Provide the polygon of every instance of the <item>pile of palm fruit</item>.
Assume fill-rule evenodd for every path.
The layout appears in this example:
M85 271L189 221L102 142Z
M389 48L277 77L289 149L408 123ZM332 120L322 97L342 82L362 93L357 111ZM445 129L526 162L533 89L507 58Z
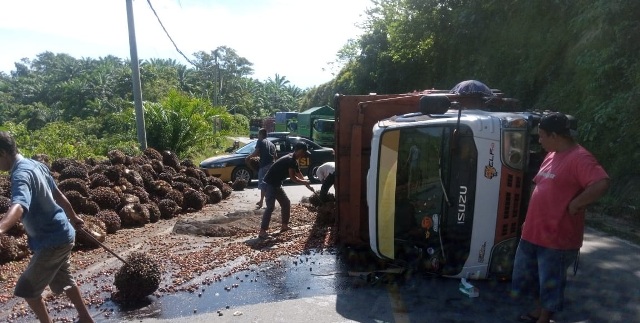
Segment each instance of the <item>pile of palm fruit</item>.
M152 148L148 148L139 156L129 156L118 150L110 151L103 160L89 159L82 161L64 158L58 159L50 163L46 155L32 156L48 166L59 188L67 198L76 212L85 220L85 230L100 242L104 242L108 234L113 234L122 228L137 227L164 219L171 219L183 213L199 211L207 204L215 204L229 197L234 189L230 185L213 176L209 176L190 160L179 160L175 154L169 151L160 152ZM160 278L159 266L150 258L136 253L119 272L115 282L121 296L127 299L150 295L157 289ZM20 223L0 238L0 263L18 260L29 255L25 232ZM1 175L0 180L0 217L4 214L10 206L11 186L8 175ZM99 245L95 240L82 234L76 234L76 243L80 246L95 248Z

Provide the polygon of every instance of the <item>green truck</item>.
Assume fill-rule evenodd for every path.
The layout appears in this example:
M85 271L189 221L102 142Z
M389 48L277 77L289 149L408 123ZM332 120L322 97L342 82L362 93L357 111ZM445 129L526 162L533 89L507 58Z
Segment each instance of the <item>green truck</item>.
M275 132L288 132L292 135L295 135L297 132L297 118L298 112L275 112Z
M334 133L335 113L333 108L327 105L319 107L313 107L297 114L297 134L302 137L308 138L322 146L329 147L334 147Z

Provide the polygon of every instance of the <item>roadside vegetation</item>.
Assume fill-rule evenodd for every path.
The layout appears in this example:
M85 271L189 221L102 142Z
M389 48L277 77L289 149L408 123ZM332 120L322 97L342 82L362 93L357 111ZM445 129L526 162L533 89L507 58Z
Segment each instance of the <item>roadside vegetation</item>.
M465 0L374 0L361 20L362 35L346 43L331 65L336 75L332 81L307 89L299 89L280 74L263 81L252 78L252 62L227 46L193 53L192 65L187 66L170 59L151 59L140 62L147 140L150 147L175 151L181 158L192 158L196 161L221 152L230 145L226 136L248 134L248 119L273 115L277 111L301 111L313 106L332 105L334 94L401 93L431 88L448 89L462 80L476 79L522 101L523 108L560 111L577 116L579 123L579 141L596 155L613 178L613 187L599 207L598 211L620 218L628 218L633 226L640 222L640 116L636 109L640 100L640 24L637 19L640 2L620 0L536 1L522 0L496 1ZM62 157L83 158L104 156L110 149L119 149L128 154L139 153L132 93L129 61L117 57L75 58L63 53L44 52L17 62L10 74L0 73L0 127L15 134L25 156L43 152L53 158Z

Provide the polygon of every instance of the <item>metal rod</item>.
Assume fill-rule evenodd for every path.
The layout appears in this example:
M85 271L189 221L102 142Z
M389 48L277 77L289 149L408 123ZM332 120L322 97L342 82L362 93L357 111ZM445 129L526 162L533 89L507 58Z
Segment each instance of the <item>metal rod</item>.
M81 231L88 236L89 236L92 241L93 241L108 252L127 265L131 266L130 265L127 261L113 251L101 242L96 238L89 232L84 228L80 228Z

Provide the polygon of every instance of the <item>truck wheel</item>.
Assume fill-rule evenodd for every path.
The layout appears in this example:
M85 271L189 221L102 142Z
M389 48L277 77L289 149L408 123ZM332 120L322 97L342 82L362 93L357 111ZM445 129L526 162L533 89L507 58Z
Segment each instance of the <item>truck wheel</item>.
M316 174L317 170L319 166L312 165L308 168L308 172L307 176L309 180L313 183L320 183L320 181Z
M250 183L252 176L252 172L248 168L243 166L238 166L240 167L236 167L232 173L232 180L234 181L238 179L242 179Z

